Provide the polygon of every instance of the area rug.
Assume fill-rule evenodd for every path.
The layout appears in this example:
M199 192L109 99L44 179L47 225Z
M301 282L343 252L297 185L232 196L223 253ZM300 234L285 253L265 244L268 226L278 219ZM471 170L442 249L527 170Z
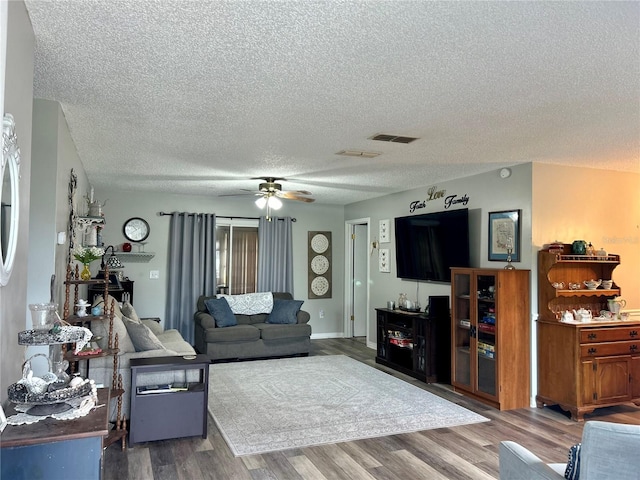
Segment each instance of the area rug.
M489 419L344 355L279 359L210 365L208 408L218 428L235 456L248 455L329 443L333 443L482 422Z

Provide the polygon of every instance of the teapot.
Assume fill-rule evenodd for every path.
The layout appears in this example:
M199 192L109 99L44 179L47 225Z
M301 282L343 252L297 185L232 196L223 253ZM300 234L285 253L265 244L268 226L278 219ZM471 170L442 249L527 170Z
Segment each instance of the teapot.
M595 290L602 282L602 280L598 280L590 279L592 280L584 281L583 283L586 287L587 289L591 290Z
M573 313L567 310L562 314L562 316L561 321L568 322L573 321L574 319Z
M592 312L589 310L582 308L578 310L573 310L573 313L576 321L583 322L587 322L592 320Z
M97 200L92 200L87 202L88 204L88 216L93 216L97 217L102 216L102 209L106 204L106 200L102 203L101 203Z

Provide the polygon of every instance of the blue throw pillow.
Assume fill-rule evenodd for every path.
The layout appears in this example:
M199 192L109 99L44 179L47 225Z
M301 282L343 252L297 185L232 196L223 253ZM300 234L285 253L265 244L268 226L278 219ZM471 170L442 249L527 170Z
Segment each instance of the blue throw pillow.
M214 319L217 327L225 327L237 325L237 320L225 298L211 298L204 302L207 309Z
M303 303L303 301L297 300L290 300L276 299L274 298L273 308L266 320L266 323L277 324L293 324L297 323L297 314Z
M580 457L581 443L578 443L570 448L568 456L568 461L564 476L567 480L578 480L580 471Z

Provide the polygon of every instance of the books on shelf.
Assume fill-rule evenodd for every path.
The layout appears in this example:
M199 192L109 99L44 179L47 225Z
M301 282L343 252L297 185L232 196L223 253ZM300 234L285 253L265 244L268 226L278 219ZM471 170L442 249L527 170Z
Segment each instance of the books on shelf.
M136 388L136 393L142 395L146 394L167 393L183 391L187 391L189 386L185 383L175 383L173 384L165 384L144 386L140 386Z

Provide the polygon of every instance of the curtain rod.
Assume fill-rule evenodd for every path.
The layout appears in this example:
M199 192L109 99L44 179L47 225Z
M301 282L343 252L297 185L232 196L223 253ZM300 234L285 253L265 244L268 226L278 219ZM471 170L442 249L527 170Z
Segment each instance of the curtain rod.
M235 216L222 216L216 215L216 218L232 219L253 220L259 220L259 217L255 217ZM161 211L157 213L160 216L169 216L173 214L169 213L168 213ZM297 222L296 218L291 218L292 222ZM195 215L197 214L190 213L189 216ZM285 219L279 218L277 219L279 220L283 220Z

